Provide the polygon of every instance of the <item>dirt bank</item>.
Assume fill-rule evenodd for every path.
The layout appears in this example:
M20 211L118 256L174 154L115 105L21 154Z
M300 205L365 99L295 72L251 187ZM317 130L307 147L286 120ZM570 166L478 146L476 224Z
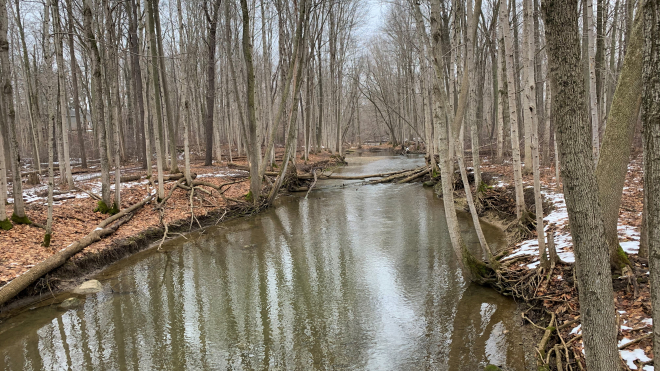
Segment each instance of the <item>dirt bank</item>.
M162 216L155 206L156 202L152 201L140 209L113 234L87 247L75 255L63 265L45 275L20 293L0 309L0 317L11 315L15 310L52 297L58 293L70 289L107 266L125 257L150 247L158 246L164 238L165 224L168 230L166 239L233 218L248 216L258 211L244 200L249 188L248 174L244 158L231 164L223 163L208 168L197 162L191 166L191 171L197 175L197 180L217 186L226 185L222 194L212 187L194 193L192 199L188 190L176 189L165 205ZM0 287L26 272L35 265L90 233L107 215L95 212L96 202L87 192L61 189L56 192L64 197L54 205L53 237L49 249L42 246L44 230L34 226L17 225L10 231L0 233ZM153 190L152 184L147 181L142 171L122 171L122 177L126 174L136 175L140 179L122 184L122 208L126 208L142 199ZM42 185L26 189L25 193L30 201L26 207L28 217L37 223L45 224L46 208ZM337 161L330 154L324 153L319 155L310 155L309 162L298 158L297 165L299 171L336 166ZM85 172L85 178L79 176L75 185L93 194L99 193L100 183L94 173ZM175 180L164 183L166 195L176 184Z

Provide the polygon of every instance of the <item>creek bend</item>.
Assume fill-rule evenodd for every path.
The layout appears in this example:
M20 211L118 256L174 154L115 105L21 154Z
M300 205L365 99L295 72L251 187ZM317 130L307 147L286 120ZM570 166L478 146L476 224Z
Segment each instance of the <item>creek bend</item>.
M86 297L79 308L62 312L53 305L26 311L0 324L0 370L51 370L70 369L93 370L313 370L482 370L489 362L513 370L524 370L525 364L515 303L491 290L463 282L449 242L441 199L418 184L385 184L360 186L360 181L325 180L305 199L304 194L280 197L274 208L251 218L234 220L165 243L162 250L149 249L114 264L95 277L103 283L104 291ZM350 157L348 166L337 171L345 175L370 174L421 166L423 157ZM465 242L476 251L480 248L468 214L460 217ZM484 233L495 249L504 239L500 230L485 224ZM71 295L58 296L58 302Z

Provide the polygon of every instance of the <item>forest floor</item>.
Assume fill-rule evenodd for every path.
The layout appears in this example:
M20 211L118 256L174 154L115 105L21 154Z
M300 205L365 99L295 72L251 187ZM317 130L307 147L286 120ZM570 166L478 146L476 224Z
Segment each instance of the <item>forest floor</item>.
M87 193L56 185L53 213L53 231L50 247L46 248L42 246L45 230L32 225L15 225L10 231L0 231L0 287L29 270L33 266L92 232L108 215L94 211L98 202ZM74 276L87 274L95 269L106 265L130 253L116 250L122 241L147 234L153 238L144 240L148 243L161 240L164 223L170 225L177 223L183 227L176 231L183 233L202 225L191 217L191 207L190 192L178 188L166 202L162 222L154 201L135 212L134 216L113 234L89 246L71 258L68 264L76 267ZM214 162L213 166L203 166L203 160L195 160L191 165L191 172L195 174L197 180L219 185L232 183L221 196L216 189L208 188L209 193L196 192L193 201L195 218L202 220L212 218L211 223L220 221L233 204L229 199L244 200L249 188L249 174L245 157L236 157L231 164ZM122 177L135 175L140 176L139 180L121 183L121 194L122 210L141 201L151 192L155 191L146 177L146 172L137 163L122 167ZM47 192L46 177L42 177L42 184L32 186L24 185L24 199L26 203L26 213L31 221L45 225L47 214ZM74 176L75 186L100 196L100 172L98 168L91 167L85 170L75 167ZM308 161L297 159L298 171L306 172L312 166L326 167L334 165L335 159L325 152L318 155L311 154ZM68 285L58 283L58 278L40 286L43 293ZM166 196L177 181L165 181L164 187ZM114 177L111 172L111 190L114 194ZM95 267L85 267L86 262L95 261ZM10 216L13 211L13 204L9 204L7 212ZM170 233L168 237L176 237L180 233ZM154 168L154 180L157 175ZM137 246L141 249L147 246Z
M526 315L542 327L567 325L560 329L560 338L571 350L570 358L581 357L583 350L579 320L579 304L573 266L574 258L567 211L562 189L556 182L554 167L541 167L542 191L550 205L550 211L544 218L545 230L553 229L555 233L555 243L558 255L561 260L550 274L538 274L540 261L536 237L515 243L507 255L500 260L506 268L508 277L517 277L522 281L534 279L532 293L527 300L537 305L536 318L531 312ZM633 156L628 169L619 216L618 232L622 247L630 257L633 271L613 276L614 298L619 329L618 336L622 363L631 370L653 370L652 362L653 354L651 333L652 326L648 270L648 260L638 256L643 203L643 173L641 156ZM500 198L509 197L514 198L512 166L508 163L498 165L485 160L482 165L482 171L494 176L492 188L486 191L485 198L492 194ZM532 174L524 176L525 187L533 186ZM555 324L549 324L550 312L554 312L556 316Z

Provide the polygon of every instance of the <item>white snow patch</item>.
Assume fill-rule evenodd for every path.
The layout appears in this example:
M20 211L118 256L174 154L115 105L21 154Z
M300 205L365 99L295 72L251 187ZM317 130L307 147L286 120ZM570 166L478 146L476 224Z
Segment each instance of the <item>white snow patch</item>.
M573 330L569 333L572 334L577 334L581 332L581 324L572 329Z
M628 241L624 242L620 242L620 245L623 250L628 254L637 254L639 250L640 246L640 242L638 241Z
M640 322L647 324L648 326L652 326L653 324L653 320L652 318L648 318L643 320Z
M621 358L626 362L628 367L632 370L638 369L634 362L634 361L639 360L643 362L651 361L649 357L647 357L643 349L636 349L632 350L620 350ZM646 366L645 369L646 371Z

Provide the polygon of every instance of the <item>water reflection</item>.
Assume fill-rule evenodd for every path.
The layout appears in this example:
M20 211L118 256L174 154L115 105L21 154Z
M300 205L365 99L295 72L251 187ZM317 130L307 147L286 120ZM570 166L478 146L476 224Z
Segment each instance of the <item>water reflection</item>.
M97 370L160 369L294 370L327 369L370 370L477 370L492 362L515 370L524 370L518 332L513 319L514 304L483 288L465 284L452 256L440 200L417 185L381 185L328 190L310 194L309 199L284 198L275 209L248 220L239 220L168 245L165 253L147 252L108 270L102 277L106 290L86 299L81 309L60 312L48 307L20 315L0 325L0 369L52 370L67 369ZM404 159L369 162L354 171L372 172L404 163ZM476 242L474 237L466 235L468 241Z

